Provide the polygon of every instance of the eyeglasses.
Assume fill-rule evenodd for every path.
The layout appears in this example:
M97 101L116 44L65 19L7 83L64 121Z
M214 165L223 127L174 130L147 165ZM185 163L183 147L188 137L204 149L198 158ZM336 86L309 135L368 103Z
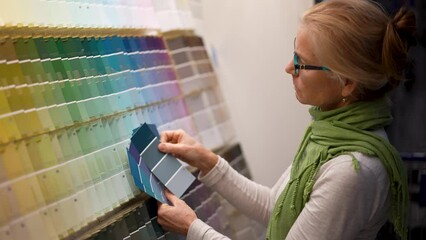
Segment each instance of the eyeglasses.
M295 75L299 75L299 69L317 70L330 71L332 71L328 68L323 66L315 66L311 65L299 64L299 57L294 51L294 61Z

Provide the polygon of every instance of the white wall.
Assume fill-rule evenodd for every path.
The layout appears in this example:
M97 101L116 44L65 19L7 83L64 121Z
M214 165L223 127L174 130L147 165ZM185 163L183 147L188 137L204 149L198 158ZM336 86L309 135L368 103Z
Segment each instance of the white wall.
M313 0L231 0L202 0L202 20L200 24L200 30L206 45L217 62L216 69L224 96L229 108L238 139L241 144L254 179L260 183L271 186L291 162L310 119L306 106L301 105L295 98L291 76L285 73L284 66L292 59L293 47L293 42L302 13L313 4Z

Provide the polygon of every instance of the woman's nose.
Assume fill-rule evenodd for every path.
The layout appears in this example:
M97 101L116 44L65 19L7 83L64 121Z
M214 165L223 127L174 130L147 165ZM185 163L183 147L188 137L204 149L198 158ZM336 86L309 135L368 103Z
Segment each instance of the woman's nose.
M295 72L294 65L293 61L289 61L287 65L285 66L285 70L288 74L295 75Z

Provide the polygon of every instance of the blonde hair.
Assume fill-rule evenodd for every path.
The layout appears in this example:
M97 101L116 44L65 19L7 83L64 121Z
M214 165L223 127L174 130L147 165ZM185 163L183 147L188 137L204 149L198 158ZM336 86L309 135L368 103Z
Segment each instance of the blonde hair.
M408 42L413 37L416 27L416 21L413 11L403 8L391 19L379 5L369 0L328 0L314 6L305 13L302 22L302 26L306 27L312 35L312 41L315 53L322 65L329 67L339 79L346 79L359 83L355 98L359 100L367 100L381 97L398 85L402 77L402 72L407 60Z

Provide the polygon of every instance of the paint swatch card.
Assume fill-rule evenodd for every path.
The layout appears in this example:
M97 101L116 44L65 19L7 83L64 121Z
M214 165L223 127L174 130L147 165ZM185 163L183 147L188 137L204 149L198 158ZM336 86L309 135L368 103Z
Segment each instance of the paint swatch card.
M134 183L138 188L159 201L165 203L169 203L164 193L165 187L152 172L151 173L144 161L141 161L140 154L134 144L130 143L129 149L127 149L129 164L130 171L134 181Z
M130 166L136 185L141 185L145 188L144 180L141 176L141 172L145 172L145 174L154 175L149 178L156 177L162 185L163 185L178 197L181 197L195 179L195 178L176 158L171 155L163 153L158 150L159 140L160 138L156 126L152 124L144 124L135 130L131 138L131 143L128 152ZM139 176L136 175L135 162L138 167ZM158 195L164 195L162 192ZM160 187L158 190L162 190Z

